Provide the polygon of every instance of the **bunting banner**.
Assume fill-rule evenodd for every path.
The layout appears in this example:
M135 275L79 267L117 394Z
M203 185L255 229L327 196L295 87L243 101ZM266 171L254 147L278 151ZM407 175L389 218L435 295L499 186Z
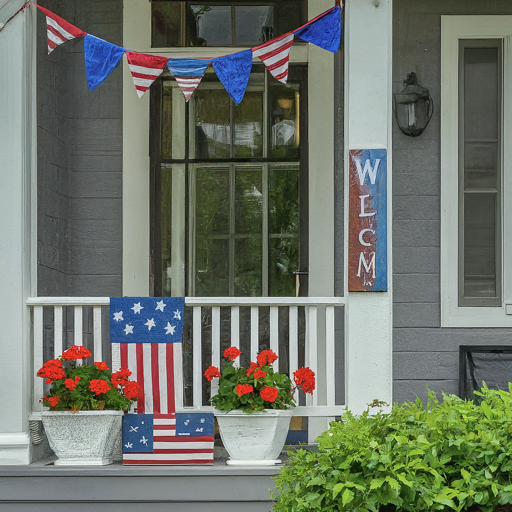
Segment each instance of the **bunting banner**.
M217 58L212 61L214 69L216 74L228 93L235 102L236 105L239 105L243 98L247 87L253 63L253 54L251 49L222 57Z
M96 37L88 34L84 38L84 52L87 80L90 91L92 91L98 87L118 65L123 55L126 51L125 49Z
M168 59L168 67L185 96L187 103L201 81L211 61L202 59Z
M270 41L253 49L253 56L259 57L268 70L276 79L285 84L287 83L288 78L289 54L294 38L294 33L290 33Z
M295 35L305 41L313 44L331 52L336 53L340 45L341 39L341 6L336 7L317 17L295 31Z
M47 9L39 6L35 6L46 14L47 34L48 54L50 54L56 47L65 42L75 38L85 36L87 33L56 15Z
M91 91L97 88L117 66L125 52L138 97L142 97L167 66L183 92L187 102L200 83L208 67L211 63L218 78L237 105L242 101L248 84L254 58L259 58L273 77L286 85L288 79L289 53L296 37L333 53L338 51L341 39L341 13L344 7L336 0L336 6L321 14L296 30L277 37L254 48L215 58L213 60L190 58L168 58L130 51L89 34L37 4L32 4L46 14L47 28L48 54L64 42L84 35L84 47L85 63L88 86Z
M165 57L156 56L127 51L126 54L129 67L139 99L147 91L155 80L160 76L167 64L168 59Z

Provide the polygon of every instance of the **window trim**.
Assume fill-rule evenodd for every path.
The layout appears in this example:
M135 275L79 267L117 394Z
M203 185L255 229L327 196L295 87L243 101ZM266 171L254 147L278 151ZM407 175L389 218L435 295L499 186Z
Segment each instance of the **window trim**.
M503 83L512 85L512 16L441 16L441 280L441 327L512 327L512 267L507 268L505 255L512 256L512 233L507 233L503 222L501 227L502 295L502 302L500 306L490 307L479 307L459 306L459 298L458 243L453 241L459 238L459 210L458 206L459 188L459 43L461 39L503 39ZM501 216L504 220L512 215L512 150L504 145L503 151ZM503 140L509 139L512 134L512 95L507 89L507 85L503 85L503 112L509 112L509 116L504 116L503 127Z

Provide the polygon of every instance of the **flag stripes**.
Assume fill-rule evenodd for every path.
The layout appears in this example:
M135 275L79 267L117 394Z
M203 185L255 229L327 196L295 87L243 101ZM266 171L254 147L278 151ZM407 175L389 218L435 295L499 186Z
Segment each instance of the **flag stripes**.
M278 80L283 83L287 83L288 78L289 58L289 54L294 38L294 33L289 33L268 42L253 49L253 56L259 57L260 59L265 65L270 73Z
M138 399L135 407L140 414L169 414L176 410L176 404L181 405L182 392L178 393L181 389L182 372L176 367L181 366L182 354L182 345L178 343L163 344L159 343L124 343L120 344L113 344L113 372L121 368L129 368L132 372L133 378L139 383L139 390ZM115 355L119 352L119 356Z
M206 70L210 64L210 60L200 59L168 59L168 68L174 76L179 86L183 92L187 101L189 100L193 93L200 83Z
M160 75L163 71L167 63L168 59L164 57L155 56L128 51L126 54L129 67L139 99L149 89L152 84Z

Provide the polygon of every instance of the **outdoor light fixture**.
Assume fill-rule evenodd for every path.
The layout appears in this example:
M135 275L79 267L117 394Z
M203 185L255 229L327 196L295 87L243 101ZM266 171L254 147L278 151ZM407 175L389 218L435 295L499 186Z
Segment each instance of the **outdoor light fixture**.
M401 131L407 136L416 137L422 134L432 118L434 107L432 98L428 90L417 83L417 78L415 72L410 72L404 82L405 87L401 92L394 95L394 112L397 123Z

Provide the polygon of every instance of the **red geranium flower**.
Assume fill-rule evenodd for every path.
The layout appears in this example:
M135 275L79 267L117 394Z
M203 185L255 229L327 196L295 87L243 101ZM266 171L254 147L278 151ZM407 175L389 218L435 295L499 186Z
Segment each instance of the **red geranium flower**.
M252 375L254 371L258 368L258 364L253 362L250 363L250 367L247 371L247 375L248 377Z
M110 389L109 383L104 380L100 379L92 379L89 385L89 389L97 395L108 392Z
M253 375L255 379L265 378L267 374L267 372L260 369L258 369L254 371L254 375Z
M307 368L300 368L293 373L295 383L299 389L301 389L306 393L314 394L312 393L315 388L315 374L311 369Z
M113 372L111 382L114 387L118 387L120 385L124 385L127 381L128 383L128 377L132 375L131 371L127 369L121 369L117 372Z
M100 370L107 370L109 369L106 364L105 362L94 362L93 364Z
M58 359L52 359L50 360L49 360L43 364L42 368L44 368L52 366L62 367L62 362Z
M266 364L271 365L274 361L278 359L278 356L271 350L264 350L258 354L257 359L258 365L261 367L265 366Z
M209 366L207 370L206 370L204 374L207 379L207 380L211 382L213 378L220 378L221 376L220 372L218 368L214 366Z
M261 398L262 398L266 401L270 402L274 402L278 396L279 392L277 388L273 387L268 387L263 388L261 392L260 393Z
M133 381L128 381L124 386L123 392L126 398L130 400L134 400L137 398L139 389L139 385L137 382Z
M42 367L37 373L38 376L49 380L60 380L65 377L65 373L64 369L60 366L55 365L48 365Z
M253 392L253 386L245 384L239 384L241 385L237 385L235 389L236 389L237 392L239 397L243 396L241 395L249 394Z
M55 382L51 379L49 377L46 381L46 384L52 384Z
M68 361L73 360L84 359L93 355L86 347L76 345L62 353L62 358Z
M75 376L74 380L69 378L64 381L65 386L67 389L74 390L81 379L79 376Z
M60 396L58 395L54 397L49 397L48 400L50 407L54 407L58 404L60 400Z
M225 350L223 354L224 358L228 358L228 361L231 361L237 358L241 353L241 352L238 348L234 347L230 347Z

